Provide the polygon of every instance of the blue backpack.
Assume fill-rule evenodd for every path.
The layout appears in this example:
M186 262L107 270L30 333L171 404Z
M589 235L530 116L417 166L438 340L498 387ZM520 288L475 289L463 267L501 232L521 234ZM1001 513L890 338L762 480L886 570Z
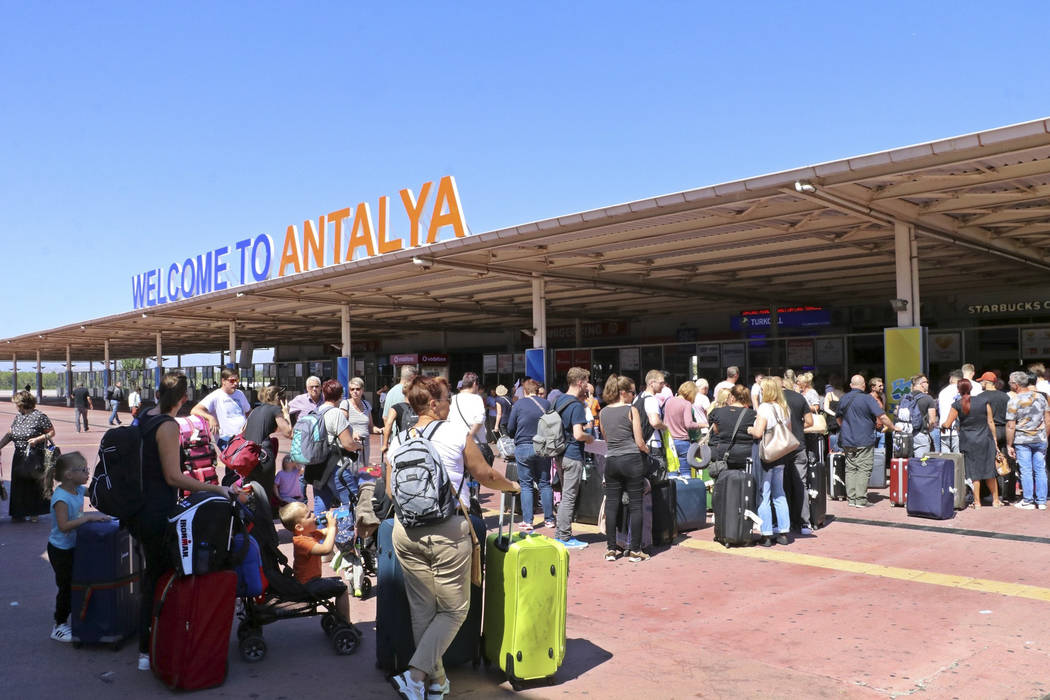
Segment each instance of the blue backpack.
M327 405L317 410L313 410L304 415L300 415L294 426L289 454L292 461L306 465L317 464L327 462L331 453L331 444L329 440L323 418L324 413L333 406Z
M907 420L911 424L913 433L923 432L925 425L925 421L926 417L918 405L918 399L915 393L907 393L900 401L897 410L897 415L899 420L903 421ZM907 411L907 418L904 417L904 411Z

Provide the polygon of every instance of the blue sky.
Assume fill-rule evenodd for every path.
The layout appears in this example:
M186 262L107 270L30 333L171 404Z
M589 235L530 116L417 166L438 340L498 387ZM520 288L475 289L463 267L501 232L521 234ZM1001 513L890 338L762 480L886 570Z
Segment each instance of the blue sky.
M258 233L280 237L289 225L450 174L455 176L469 228L480 232L564 213L1049 116L1045 33L1050 7L1041 3L899 3L753 3L731 9L715 3L349 3L80 3L0 2L0 240L17 261L0 276L1 338L132 309L131 275Z

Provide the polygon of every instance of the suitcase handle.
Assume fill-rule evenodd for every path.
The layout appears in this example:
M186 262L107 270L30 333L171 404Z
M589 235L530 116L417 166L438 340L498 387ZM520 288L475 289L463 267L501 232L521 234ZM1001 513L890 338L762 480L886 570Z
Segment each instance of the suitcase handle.
M511 514L506 536L505 540L503 534L503 527L506 516L505 496L509 494L501 492L500 505L500 513L498 523L497 537L494 542L495 546L504 552L508 551L510 544L510 538L512 534L514 522L514 510L513 506L510 508ZM513 498L511 498L509 503L513 504Z

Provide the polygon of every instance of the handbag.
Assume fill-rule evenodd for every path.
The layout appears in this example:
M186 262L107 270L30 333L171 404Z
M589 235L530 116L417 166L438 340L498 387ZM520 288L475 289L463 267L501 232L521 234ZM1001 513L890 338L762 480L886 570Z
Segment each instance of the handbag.
M44 470L41 476L41 493L46 499L50 499L53 493L55 480L54 476L56 472L57 463L62 454L60 449L49 437L45 445L43 459Z
M223 464L237 472L240 476L247 478L260 464L262 453L262 446L258 443L247 439L241 433L232 438L222 452L221 457Z
M44 461L44 450L34 449L27 446L22 461L12 468L12 475L24 479L28 479L41 480L46 472L46 467Z
M800 445L799 441L794 435L785 420L781 419L779 406L774 406L775 422L773 426L767 426L759 446L759 455L761 460L766 463L774 462L798 449Z
M515 445L513 439L507 435L500 435L498 438L496 443L498 452L502 458L508 461L513 460L515 456Z
M708 474L713 479L717 479L718 475L729 468L728 463L728 455L736 439L739 427L745 414L745 410L741 409L737 420L732 431L730 443L726 448L721 459L711 461L708 467Z
M995 465L998 475L1003 476L1007 476L1012 472L1012 468L1008 461L1007 457L1002 452L996 451Z
M825 434L828 432L827 421L824 415L819 413L813 414L812 425L809 427L804 428L804 432L808 434Z
M679 472L681 467L679 457L669 430L663 430L662 435L666 468L669 473L675 473Z

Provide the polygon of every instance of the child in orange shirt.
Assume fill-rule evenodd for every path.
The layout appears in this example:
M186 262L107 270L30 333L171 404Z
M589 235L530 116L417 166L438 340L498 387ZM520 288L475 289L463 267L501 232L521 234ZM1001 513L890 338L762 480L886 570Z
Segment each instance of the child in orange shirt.
M319 598L327 598L338 596L336 605L338 614L349 624L351 623L349 611L349 597L346 585L337 577L323 578L321 569L322 557L332 552L334 548L336 531L334 512L329 510L326 518L328 525L322 530L318 529L315 515L303 502L294 502L284 505L279 512L280 518L285 527L293 534L293 569L296 579L305 586L310 593Z

